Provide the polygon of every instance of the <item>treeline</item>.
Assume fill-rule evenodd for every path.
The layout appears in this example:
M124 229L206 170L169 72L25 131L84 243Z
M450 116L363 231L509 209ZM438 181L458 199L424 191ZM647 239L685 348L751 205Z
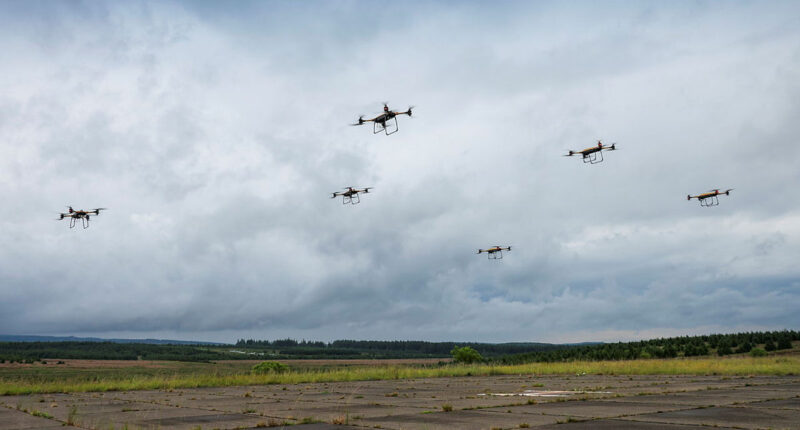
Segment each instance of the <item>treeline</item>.
M271 341L266 340L241 339L234 345L238 348L256 351L269 351L281 357L311 357L309 356L352 358L437 358L450 357L450 353L455 346L469 346L480 352L485 357L498 357L504 355L557 350L568 346L540 343L504 343L500 344L412 341L377 341L355 340L337 340L328 343L317 341L296 340L288 338Z
M792 349L791 342L800 340L800 332L789 330L768 332L749 332L733 334L719 334L665 338L634 342L601 344L588 346L580 346L550 351L514 354L498 358L494 361L504 364L518 364L534 362L593 361L608 360L632 360L646 358L668 358L702 356L714 354L720 356L749 352L756 347L769 351Z
M45 359L84 359L107 360L161 360L206 362L214 360L237 358L242 358L240 354L235 355L202 347L187 345L131 344L124 344L108 342L0 342L0 362L30 362Z

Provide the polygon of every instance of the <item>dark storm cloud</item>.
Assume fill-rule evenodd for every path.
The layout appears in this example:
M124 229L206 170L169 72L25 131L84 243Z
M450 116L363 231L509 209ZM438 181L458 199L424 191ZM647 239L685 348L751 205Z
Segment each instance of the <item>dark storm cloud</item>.
M624 6L499 4L391 6L377 17L357 3L86 3L3 5L0 58L6 72L0 80L0 194L11 216L0 221L0 333L96 334L233 340L240 337L371 338L450 340L606 340L738 329L796 327L800 320L790 305L800 300L800 274L794 260L800 249L800 191L786 185L797 183L800 34L791 18L799 12L794 4L701 6L686 4ZM415 118L400 118L400 133L387 138L347 124L362 114L375 114L386 99L398 110L416 104ZM50 220L65 205L111 207L82 232ZM600 138L620 145L604 165L584 166L561 151L587 147ZM736 189L715 209L701 209L684 195L728 187ZM348 186L376 186L355 208L328 198L330 193ZM515 246L503 262L489 262L474 250L497 244Z

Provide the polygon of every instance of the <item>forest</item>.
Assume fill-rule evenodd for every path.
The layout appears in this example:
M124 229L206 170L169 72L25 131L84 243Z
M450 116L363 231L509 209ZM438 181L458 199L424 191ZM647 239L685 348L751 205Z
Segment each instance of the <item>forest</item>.
M328 342L287 339L269 340L240 340L234 345L186 345L73 341L59 342L0 342L0 362L23 362L28 363L50 359L141 360L156 360L206 362L221 360L260 359L293 359L314 358L337 359L367 358L374 359L403 358L448 358L455 347L470 347L479 352L484 360L501 364L518 364L536 362L548 362L616 360L687 357L750 353L755 347L767 352L791 349L793 341L800 341L800 332L789 330L778 331L675 337L629 342L586 344L506 343L497 344L466 342L387 341L339 340Z

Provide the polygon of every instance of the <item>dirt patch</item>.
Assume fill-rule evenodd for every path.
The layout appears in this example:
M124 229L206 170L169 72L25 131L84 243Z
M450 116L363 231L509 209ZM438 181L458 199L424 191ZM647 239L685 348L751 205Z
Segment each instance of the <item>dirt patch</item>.
M317 366L376 366L399 365L434 365L443 362L452 362L452 358L433 358L399 359L297 359L285 360L281 359L271 360L266 358L259 360L219 360L213 362L223 364L234 364L238 363L251 365L267 361L276 361L288 365Z
M45 359L46 364L38 362L32 364L14 363L0 363L0 368L19 368L42 367L75 368L127 368L134 367L157 368L171 368L180 366L180 363L172 361L125 360L98 360L76 359ZM62 364L57 363L62 362Z

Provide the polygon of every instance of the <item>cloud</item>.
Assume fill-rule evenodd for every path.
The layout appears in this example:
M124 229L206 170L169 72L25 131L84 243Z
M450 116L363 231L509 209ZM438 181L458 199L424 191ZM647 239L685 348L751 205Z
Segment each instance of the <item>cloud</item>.
M90 3L2 5L0 101L0 194L10 215L0 221L0 323L7 333L152 336L222 340L283 337L513 341L609 340L699 332L796 327L800 276L792 258L800 251L798 171L798 31L790 18L798 11L792 4L704 6L538 5L523 3L389 6L378 15L359 4L167 3ZM388 138L348 124L360 114L375 115L384 100L399 110L415 104L415 118L399 118L400 132ZM52 220L65 205L110 208L80 232ZM598 139L619 144L602 165L588 166L560 154L592 145ZM376 186L359 206L345 206L328 196L344 186ZM730 187L736 189L711 210L685 200L685 194ZM474 250L497 244L515 246L502 262L488 261Z

